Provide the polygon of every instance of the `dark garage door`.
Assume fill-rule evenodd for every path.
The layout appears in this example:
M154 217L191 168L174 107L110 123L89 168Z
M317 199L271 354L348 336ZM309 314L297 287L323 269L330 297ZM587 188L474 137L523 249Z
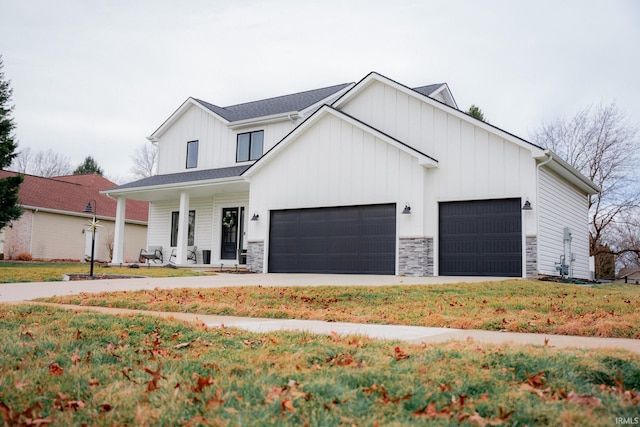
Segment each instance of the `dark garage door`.
M522 231L520 199L500 199L496 200L469 201L440 203L439 208L439 275L493 276L522 277Z
M343 273L366 274L395 274L396 222L396 204L317 208L272 211L270 219L269 251L268 272L293 273Z

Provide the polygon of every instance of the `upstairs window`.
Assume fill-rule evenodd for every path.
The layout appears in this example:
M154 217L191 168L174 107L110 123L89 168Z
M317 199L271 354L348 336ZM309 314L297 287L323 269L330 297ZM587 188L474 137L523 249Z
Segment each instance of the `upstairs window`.
M188 169L197 167L198 153L198 140L194 140L196 141L191 141L187 142L187 146L186 167Z
M237 139L237 144L236 161L239 162L250 161L259 159L263 153L264 130L245 133L238 134Z

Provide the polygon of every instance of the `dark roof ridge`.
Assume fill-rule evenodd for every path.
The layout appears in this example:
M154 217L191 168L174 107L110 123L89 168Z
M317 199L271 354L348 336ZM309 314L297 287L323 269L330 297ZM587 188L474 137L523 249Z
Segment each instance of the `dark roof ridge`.
M269 98L256 100L224 107L218 106L194 97L192 99L211 111L230 122L234 122L285 113L301 111L320 102L353 84L354 83L343 83L336 85L330 86L293 93Z
M308 90L282 95L251 101L230 105L223 107L219 107L226 109L236 107L249 105L261 102L270 101L283 98L305 94L322 90L326 90L341 87L346 87L354 82L350 82L348 83L344 83L323 87Z

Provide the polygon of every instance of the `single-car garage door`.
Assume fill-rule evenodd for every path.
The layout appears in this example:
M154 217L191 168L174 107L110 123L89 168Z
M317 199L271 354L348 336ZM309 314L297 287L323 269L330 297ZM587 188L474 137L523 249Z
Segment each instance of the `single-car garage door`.
M269 272L290 273L343 273L366 274L395 274L396 230L396 205L392 204L317 208L272 211L270 218L269 249L268 267Z
M491 276L522 277L522 229L520 199L498 199L494 200L467 201L439 203L439 275Z

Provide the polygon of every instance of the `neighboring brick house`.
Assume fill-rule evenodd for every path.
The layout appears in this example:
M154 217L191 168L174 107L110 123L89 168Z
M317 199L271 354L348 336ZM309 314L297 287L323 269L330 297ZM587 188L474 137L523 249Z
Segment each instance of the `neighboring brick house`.
M15 259L28 253L34 260L68 260L79 261L85 259L91 250L91 232L86 231L93 214L84 212L88 202L95 201L97 218L100 226L96 233L95 260L110 261L113 242L116 201L99 192L112 187L116 184L97 174L89 174L47 178L30 175L25 175L19 191L19 198L24 210L23 216L5 227L0 233L0 251L6 259ZM136 262L140 249L146 246L148 211L148 202L136 201L128 204L125 216L126 238L124 244L124 256L127 261ZM0 171L0 178L16 175L16 172Z

